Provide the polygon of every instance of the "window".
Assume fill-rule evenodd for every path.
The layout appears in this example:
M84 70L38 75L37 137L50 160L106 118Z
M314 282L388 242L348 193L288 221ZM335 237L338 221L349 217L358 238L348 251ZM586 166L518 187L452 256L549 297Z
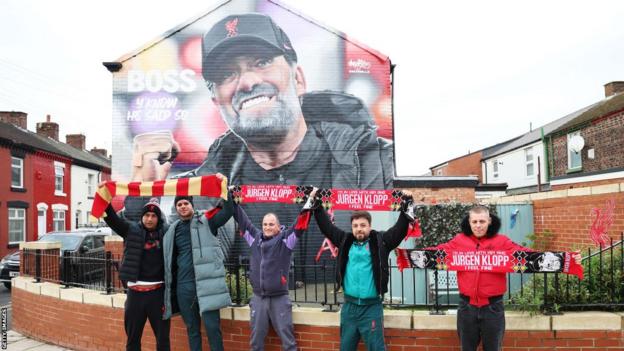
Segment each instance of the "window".
M55 161L55 194L62 194L64 193L63 188L64 174L64 166L59 165Z
M19 208L8 208L9 216L8 220L9 224L9 244L14 244L25 240L26 223L25 220L26 213L25 209Z
M525 168L527 177L535 175L534 174L534 166L535 168L534 162L533 147L529 147L524 150L525 152L525 160L526 164Z
M580 169L582 166L582 162L580 149L578 152L573 151L570 146L570 141L573 137L578 136L580 136L580 131L574 131L576 132L569 133L567 137L568 161L568 168L569 170L573 170Z
M65 229L65 211L61 210L53 210L53 227L54 231L64 231Z
M11 186L15 188L23 188L23 159L16 157L12 157L11 174Z
M498 160L494 160L493 162L492 160L493 177L494 178L498 178L499 172L499 165Z
M93 174L88 174L88 178L87 183L88 187L87 192L87 196L89 197L94 196L95 191L94 186L95 188L95 175Z

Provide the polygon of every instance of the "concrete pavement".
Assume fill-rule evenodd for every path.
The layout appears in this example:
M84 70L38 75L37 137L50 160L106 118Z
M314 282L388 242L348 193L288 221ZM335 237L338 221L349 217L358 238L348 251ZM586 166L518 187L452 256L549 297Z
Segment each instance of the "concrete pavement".
M48 344L28 338L14 331L10 330L7 333L7 350L16 351L70 351L72 350L64 348L54 345Z

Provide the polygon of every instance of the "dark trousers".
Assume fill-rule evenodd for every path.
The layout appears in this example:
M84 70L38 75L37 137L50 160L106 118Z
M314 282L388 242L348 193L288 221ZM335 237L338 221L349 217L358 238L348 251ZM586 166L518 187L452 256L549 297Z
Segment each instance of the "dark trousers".
M368 351L385 351L385 346L383 328L383 307L381 301L377 300L377 302L370 304L359 304L347 301L343 305L341 309L340 336L340 351L355 351L361 337Z
M250 308L250 314L251 336L250 344L253 351L263 351L265 338L269 330L271 324L281 340L282 348L283 351L296 351L297 349L292 318L292 304L288 295L283 295L270 297L262 297L254 294L249 304Z
M194 281L186 283L181 283L177 284L177 298L182 318L186 326L190 349L192 351L202 351L201 328L201 320L203 319L204 325L208 338L209 345L211 351L224 351L223 340L220 325L220 311L216 310L203 312L200 317L198 301L196 290Z
M129 289L127 291L127 296L125 304L124 321L127 338L126 351L141 351L141 339L146 321L148 318L156 339L158 351L170 351L170 341L169 337L170 327L170 320L163 320L164 300L164 286L155 290L144 292L139 292Z
M505 327L505 321L504 306L502 296L493 298L490 298L490 304L480 307L469 304L468 298L462 296L459 305L457 317L457 328L462 351L476 351L479 344L482 341L483 351L497 351L501 350Z

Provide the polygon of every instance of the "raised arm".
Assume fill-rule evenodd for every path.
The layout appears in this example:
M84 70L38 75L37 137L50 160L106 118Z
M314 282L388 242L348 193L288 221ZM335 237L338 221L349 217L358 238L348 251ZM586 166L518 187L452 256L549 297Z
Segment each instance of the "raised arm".
M396 248L406 236L408 230L409 222L404 213L401 212L397 221L394 226L393 226L383 233L383 240L388 248L389 250Z
M414 220L412 193L408 190L402 190L402 206L399 216L395 225L383 233L383 240L385 243L387 248L391 250L397 247L406 236L408 231L410 220L406 214L406 211L410 213L411 220Z
M221 209L213 216L209 218L209 226L212 233L216 236L218 233L218 228L226 224L233 215L233 202L230 194L228 194L228 199L222 202ZM208 214L208 212L205 213Z
M239 226L239 230L241 234L248 244L250 246L251 246L256 237L260 235L261 231L253 225L246 213L241 206L237 204L233 204L233 215Z
M314 210L314 215L318 226L321 232L327 238L336 246L340 246L340 244L347 233L336 226L332 223L324 208L320 206Z
M119 217L114 210L110 203L105 210L106 214L104 220L111 229L120 236L124 238L126 237L130 226L129 222Z

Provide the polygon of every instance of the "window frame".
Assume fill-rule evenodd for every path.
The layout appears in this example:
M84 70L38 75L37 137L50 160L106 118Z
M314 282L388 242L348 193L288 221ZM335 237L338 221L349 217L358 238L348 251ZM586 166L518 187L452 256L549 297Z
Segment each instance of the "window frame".
M26 241L26 209L24 208L9 207L7 215L8 223L8 236L7 240L9 245L16 244L23 241ZM22 240L15 241L11 241L12 232L11 227L11 221L17 221L21 219L22 225L22 232L21 234ZM17 216L11 216L11 211L17 211L14 213L21 213L22 215L21 217Z
M524 149L525 169L525 176L527 177L531 177L535 176L535 161L534 150L533 146L531 146ZM529 170L529 166L532 166L531 170L533 171L530 175L528 171ZM529 161L528 159L530 155L531 159Z
M492 162L492 177L495 178L499 179L499 172L500 174L498 159L494 159Z
M19 157L13 156L11 156L11 187L14 188L19 189L23 189L24 187L24 159ZM13 171L15 167L16 166L12 163L17 159L20 163L19 167L20 185L14 185L13 182Z
M64 192L65 170L65 164L60 162L55 161L54 164L54 177L55 195L60 196L66 196L66 193Z
M580 130L576 130L567 134L567 142L566 146L567 152L567 170L570 171L578 171L582 169L582 153L581 155L582 150L578 152L575 152L570 149L570 139L577 135L581 136L581 132ZM572 156L571 158L572 153L578 154L579 165L575 167L572 167Z
M53 209L53 216L52 221L53 231L65 231L66 229L66 211L61 209ZM61 219L57 218L57 214L62 214L62 227L58 228L57 227L57 223L61 223Z

